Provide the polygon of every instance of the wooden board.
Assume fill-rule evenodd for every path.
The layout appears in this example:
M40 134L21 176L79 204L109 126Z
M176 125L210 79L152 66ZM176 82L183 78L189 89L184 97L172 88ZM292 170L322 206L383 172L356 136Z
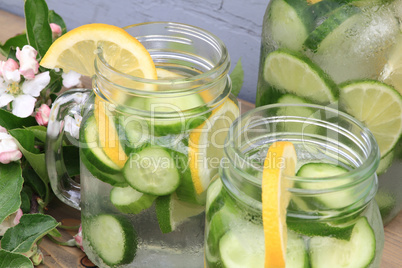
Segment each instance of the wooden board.
M44 268L54 268L61 267L65 268L80 267L93 267L93 264L87 259L85 255L80 249L56 245L45 237L39 247L45 255L44 264L37 267ZM402 212L390 224L385 227L385 243L381 265L381 268L398 268L402 267L402 256L401 252L402 244ZM23 18L13 15L0 9L0 24L2 28L0 32L0 42L3 43L9 38L24 31L25 23ZM80 219L80 212L63 204L59 201L55 200L49 208L49 214L57 219L67 225L75 225L79 223ZM254 104L239 100L242 113L253 108ZM63 238L59 239L65 241L72 238L76 231L62 231ZM4 60L4 57L0 58L0 60Z

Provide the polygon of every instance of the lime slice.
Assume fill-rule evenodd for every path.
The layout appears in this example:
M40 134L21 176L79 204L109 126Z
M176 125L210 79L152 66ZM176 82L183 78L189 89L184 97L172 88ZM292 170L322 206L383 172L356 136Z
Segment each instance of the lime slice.
M156 212L159 225L162 233L168 233L174 231L181 224L188 220L190 217L198 215L204 211L204 207L202 206L181 201L176 196L172 194L173 195L161 196L156 199Z
M402 34L397 39L396 43L392 49L389 55L387 63L385 64L380 76L380 80L386 83L391 85L402 94Z
M402 133L402 97L398 92L391 87L378 81L367 80L365 81L359 81L351 82L341 85L339 102L340 108L364 123L370 130L376 138L380 151L382 157L386 156L396 144Z
M264 19L268 21L263 23L269 28L263 31L271 34L271 39L279 46L294 50L300 50L308 35L312 20L310 15L306 12L308 9L308 3L303 0L274 0L271 5L267 14Z
M264 77L267 82L276 88L284 92L291 93L303 98L306 98L315 102L323 104L327 104L336 101L338 92L335 84L319 67L306 57L291 52L286 50L276 50L268 55L265 61L264 72Z

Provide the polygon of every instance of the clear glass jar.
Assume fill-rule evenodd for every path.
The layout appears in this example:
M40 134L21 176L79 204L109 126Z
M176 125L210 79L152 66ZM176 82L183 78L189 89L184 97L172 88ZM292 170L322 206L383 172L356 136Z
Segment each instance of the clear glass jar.
M206 267L232 267L253 268L264 267L265 245L262 217L261 186L263 165L269 146L275 141L289 141L294 144L297 154L296 177L282 177L286 185L291 185L287 190L290 194L290 202L287 208L287 235L286 267L310 267L319 268L338 267L369 268L379 267L384 243L384 235L382 221L378 207L374 199L377 188L377 176L375 172L379 159L378 147L373 136L366 127L353 118L334 109L313 105L274 104L257 108L244 114L235 121L229 132L219 175L211 184L207 192L205 244L205 259ZM335 174L332 170L334 167L343 171Z
M402 2L398 0L384 1L373 1L369 0L353 1L324 0L318 1L271 0L264 15L261 45L260 64L257 91L256 106L287 102L310 103L335 106L339 109L350 114L367 125L374 134L380 147L381 157L378 173L379 177L379 189L376 198L380 208L384 224L389 223L402 208L402 196L398 193L402 192L401 173L401 145L400 138L402 131L402 100L401 63L402 35L400 29L402 14ZM271 61L281 55L287 57L287 60ZM282 78L272 76L272 72L277 74L282 72ZM349 93L352 88L356 94ZM288 98L288 94L295 98ZM302 64L295 68L296 64Z
M154 22L129 26L124 29L139 40L149 52L157 68L158 80L144 79L119 72L107 63L114 57L100 47L97 52L92 90L70 90L59 97L53 106L48 127L47 164L53 190L60 199L81 210L83 241L84 249L90 260L100 267L186 267L190 262L196 267L203 267L203 245L205 190L210 180L218 171L219 161L223 155L223 143L227 130L239 113L236 100L230 95L231 83L228 74L230 62L226 47L217 37L202 29L188 25L169 22ZM75 140L68 134L70 141L80 147L81 172L79 185L68 177L62 159L61 145L66 117L83 115L79 140Z

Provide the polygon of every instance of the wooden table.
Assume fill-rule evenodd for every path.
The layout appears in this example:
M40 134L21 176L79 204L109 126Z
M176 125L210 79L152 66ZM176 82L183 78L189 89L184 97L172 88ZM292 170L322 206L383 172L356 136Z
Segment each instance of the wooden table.
M58 246L46 238L41 242L40 247L45 256L43 264L38 267L42 268L51 267L51 268L62 267L68 268L77 267L89 267L93 266L80 249L70 247ZM398 268L402 267L402 213L400 213L392 222L385 227L385 245L381 264L381 268ZM2 28L0 32L0 42L3 43L9 38L24 31L25 27L24 19L4 11L0 10L0 24ZM49 208L49 213L59 221L67 225L77 225L80 221L80 216L78 211L63 204L56 200ZM240 100L242 112L253 108L253 104ZM64 241L72 238L76 231L62 231ZM5 59L0 57L0 61Z

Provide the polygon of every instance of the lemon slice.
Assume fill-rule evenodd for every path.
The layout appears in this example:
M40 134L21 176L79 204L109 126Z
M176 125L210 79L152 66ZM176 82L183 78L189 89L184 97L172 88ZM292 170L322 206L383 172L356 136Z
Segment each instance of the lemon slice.
M284 176L294 176L297 159L296 152L294 146L291 142L283 141L278 141L271 145L267 153L264 164L262 183L262 204L263 222L265 241L265 267L270 268L286 268L285 260L287 244L286 209L290 200L290 195L286 188L292 186L284 180Z
M99 141L101 147L105 153L120 169L124 167L127 157L121 144L113 117L111 114L111 104L104 101L97 95L95 98L94 112L94 116L97 124L97 129Z
M106 24L89 24L81 26L70 31L57 39L50 47L40 63L41 66L51 69L60 68L65 72L72 70L86 76L91 76L95 74L94 63L98 46L102 44L103 50L103 54L109 65L124 73L135 76L144 78L153 79L157 79L156 69L149 53L138 40L119 27Z
M212 112L208 119L199 126L191 131L189 137L189 146L188 150L189 164L193 183L197 194L200 194L206 190L211 179L218 171L220 160L223 156L224 150L224 145L228 130L233 121L239 116L239 108L231 99L227 99L223 104Z

